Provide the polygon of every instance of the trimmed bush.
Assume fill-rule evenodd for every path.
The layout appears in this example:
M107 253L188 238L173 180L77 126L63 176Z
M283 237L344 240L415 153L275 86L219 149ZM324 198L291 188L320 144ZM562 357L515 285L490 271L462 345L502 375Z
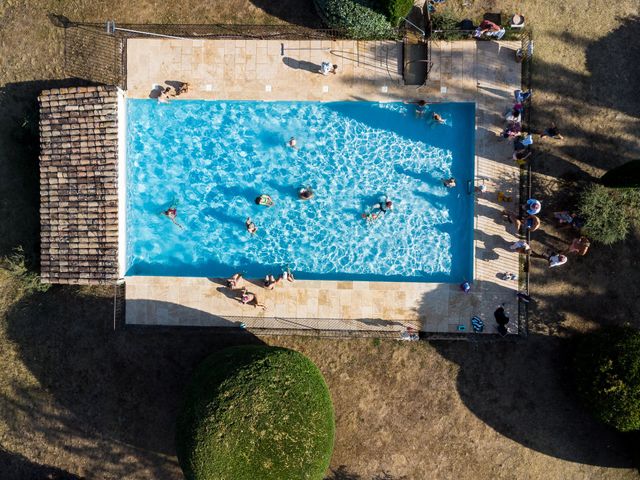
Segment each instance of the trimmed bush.
M357 39L369 39L390 38L394 37L395 32L386 15L377 11L380 4L375 0L313 0L317 11L329 28L343 30L351 37Z
M640 430L640 331L627 327L607 327L598 332L587 335L577 340L574 362L577 389L583 400L596 418L622 432Z
M394 26L398 26L402 19L404 19L410 12L413 6L413 0L380 0L380 9L386 14L390 22Z
M640 206L640 191L625 189L613 189L597 184L592 184L581 194L580 213L586 220L583 232L592 239L605 245L609 245L626 238L630 225L638 221L638 210Z
M328 467L333 447L335 429L333 408L327 386L318 368L304 355L289 349L264 346L240 346L226 349L210 356L197 368L185 392L185 397L177 422L176 445L179 462L187 480L322 479Z
M600 180L603 185L612 188L640 188L640 160L634 160L612 169L603 175Z

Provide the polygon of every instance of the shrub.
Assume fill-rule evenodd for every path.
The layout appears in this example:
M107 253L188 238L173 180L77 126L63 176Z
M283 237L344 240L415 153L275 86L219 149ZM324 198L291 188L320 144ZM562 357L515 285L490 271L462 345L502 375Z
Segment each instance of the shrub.
M29 268L27 260L24 251L21 247L17 247L12 254L4 258L0 259L0 267L4 269L23 285L24 291L28 294L39 292L44 292L48 290L51 285L42 283L38 274Z
M413 0L381 0L380 5L381 11L385 13L390 22L394 26L398 26L401 20L405 18L410 12L413 6Z
M374 0L313 0L318 12L328 27L343 30L352 38L360 39L391 38L395 36L395 32L391 24L386 16L375 9L380 5Z
M583 232L594 240L604 244L609 245L625 239L631 224L638 221L638 208L640 208L640 191L625 189L613 189L597 184L592 184L581 194L580 212L586 221Z
M329 391L319 370L308 358L293 350L264 346L240 346L226 349L210 356L197 368L185 392L185 398L177 421L176 449L186 480L223 479L235 480L254 479L322 479L329 465L334 439L334 415Z
M585 403L597 419L623 432L640 429L640 331L627 327L608 327L577 340L574 362L577 389Z
M431 16L431 24L432 32L439 31L432 34L432 38L444 40L456 40L469 38L469 33L467 32L460 31L459 26L461 20L450 10L444 8L441 12L435 13Z

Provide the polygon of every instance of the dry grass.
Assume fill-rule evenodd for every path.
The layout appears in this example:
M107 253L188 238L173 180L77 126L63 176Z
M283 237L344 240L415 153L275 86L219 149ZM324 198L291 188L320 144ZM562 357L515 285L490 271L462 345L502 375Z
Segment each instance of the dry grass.
M337 432L331 479L514 478L637 478L624 439L590 421L572 396L567 366L567 341L555 333L580 331L608 322L640 322L637 306L639 275L637 236L611 250L595 246L588 255L552 272L535 265L532 293L538 299L533 314L535 334L525 343L404 344L281 338L267 342L299 349L318 363L330 386L337 414ZM39 478L64 472L89 478L173 479L181 477L173 453L173 421L180 392L195 364L211 351L237 342L261 342L251 337L229 338L198 331L111 330L111 289L63 288L27 295L23 282L0 270L0 470L6 479ZM541 128L555 119L567 140L539 145L537 191L548 214L558 207L571 208L574 188L638 153L640 133L637 90L638 22L628 20L639 13L637 0L612 2L581 0L475 1L465 17L487 10L511 12L520 3L536 34L534 123ZM64 77L62 31L51 24L46 14L57 13L78 21L159 22L193 23L214 22L273 23L288 20L312 26L315 21L310 1L271 2L260 0L158 2L6 0L0 4L0 115L5 122L0 132L0 216L3 220L0 255L21 244L33 255L37 246L37 178L34 113L36 92ZM546 223L535 248L557 247L571 238Z

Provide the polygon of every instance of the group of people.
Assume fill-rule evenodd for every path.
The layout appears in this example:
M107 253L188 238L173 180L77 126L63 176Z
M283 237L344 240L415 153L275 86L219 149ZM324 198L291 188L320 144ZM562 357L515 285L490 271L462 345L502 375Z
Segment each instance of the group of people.
M257 294L249 291L246 286L240 287L244 280L243 273L236 273L226 280L226 286L234 292L237 293L234 298L244 305L249 305L258 308L266 309L266 305L259 300ZM286 268L282 272L277 279L273 275L269 274L265 276L263 283L264 288L268 290L273 290L275 286L284 282L293 283L295 279L290 269Z
M161 103L167 103L172 99L188 92L190 88L190 84L185 82L170 82L170 84L165 86L161 85L155 85L151 92L149 96L156 99Z
M416 105L415 109L415 113L416 117L420 118L424 117L428 106L428 102L423 99L413 101L404 101L405 104L414 104ZM445 124L446 120L442 116L436 112L433 112L431 116L432 121L438 124Z

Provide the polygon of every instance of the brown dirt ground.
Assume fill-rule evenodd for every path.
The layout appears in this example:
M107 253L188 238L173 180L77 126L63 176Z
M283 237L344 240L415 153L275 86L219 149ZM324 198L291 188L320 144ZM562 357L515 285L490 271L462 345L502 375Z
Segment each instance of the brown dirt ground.
M105 479L181 479L173 452L173 423L181 389L195 364L211 351L237 342L264 342L295 348L310 356L322 369L331 390L337 414L337 432L330 479L504 478L508 479L637 478L629 450L630 438L619 436L591 421L572 394L567 366L571 334L612 322L640 325L638 309L638 233L634 231L628 240L612 248L594 246L587 256L551 271L536 263L532 273L532 294L537 300L532 313L532 334L526 342L403 344L387 341L284 338L220 337L205 331L111 330L112 290L55 287L45 294L26 295L21 283L0 269L0 478L42 478L55 473ZM640 98L637 94L639 3L635 0L612 2L583 0L475 1L467 12L521 8L536 33L534 124L541 129L554 119L567 138L560 142L539 142L536 160L536 194L543 202L546 222L534 245L537 250L556 247L571 239L569 234L551 227L549 216L556 208L573 208L575 187L630 158L639 158ZM317 22L309 1L234 0L165 2L93 2L81 0L6 0L0 4L0 169L1 256L20 244L32 257L37 247L37 132L33 114L38 90L65 82L62 32L46 16L57 12L77 21L206 23L211 22L272 23L287 21L313 26Z

